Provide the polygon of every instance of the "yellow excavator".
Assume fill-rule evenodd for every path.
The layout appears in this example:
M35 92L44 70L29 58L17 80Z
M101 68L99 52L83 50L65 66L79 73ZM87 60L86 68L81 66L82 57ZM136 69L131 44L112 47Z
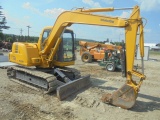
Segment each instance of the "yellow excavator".
M7 73L8 77L14 79L22 81L44 89L48 93L56 90L58 98L62 100L80 89L89 85L90 83L90 77L89 75L81 77L80 72L75 69L72 69L66 66L74 65L75 61L74 39L74 35L73 31L66 28L74 24L83 24L112 27L123 28L125 29L125 33L126 63L126 83L120 88L112 94L106 94L102 96L102 101L107 102L113 105L128 109L132 107L135 103L140 87L142 83L145 78L144 74L137 71L133 69L134 60L137 34L139 34L140 38L140 44L142 60L142 69L143 67L144 46L143 33L143 24L142 19L140 15L140 9L137 5L133 8L124 8L120 9L108 8L98 8L88 9L78 8L75 10L70 11L66 11L60 14L55 22L54 26L45 28L40 35L38 43L27 43L17 42L13 43L12 50L9 54L9 61L19 64L16 66L12 66L7 69ZM128 19L124 19L119 17L114 17L96 14L93 12L108 12L116 10L124 10L126 9L132 9L132 13ZM140 78L140 82L136 83L132 78L133 74L134 75Z

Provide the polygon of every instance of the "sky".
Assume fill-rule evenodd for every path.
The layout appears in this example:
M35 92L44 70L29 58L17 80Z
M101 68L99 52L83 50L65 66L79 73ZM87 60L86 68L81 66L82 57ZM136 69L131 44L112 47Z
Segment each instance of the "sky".
M21 29L22 31L22 35L28 35L28 27L26 26L30 26L29 33L30 36L39 36L42 30L45 26L53 26L56 19L63 11L70 10L74 10L77 8L83 8L87 9L92 8L102 8L109 7L120 8L133 7L136 5L140 6L141 16L147 20L147 24L145 20L144 19L144 24L146 24L144 30L144 35L145 43L160 43L160 0L105 0L0 0L0 6L2 6L2 11L5 16L6 16L7 24L11 28L7 30L3 30L3 33L21 35ZM82 25L74 24L70 27L75 33L77 38L88 39L90 39L98 41L103 41L107 39L108 39L113 42L117 42L125 39L124 33L124 29L121 28L105 27L86 25ZM121 17L126 18L131 14L131 10L119 10L121 11L116 11L104 13L100 13L100 14L104 14L110 16L117 16Z

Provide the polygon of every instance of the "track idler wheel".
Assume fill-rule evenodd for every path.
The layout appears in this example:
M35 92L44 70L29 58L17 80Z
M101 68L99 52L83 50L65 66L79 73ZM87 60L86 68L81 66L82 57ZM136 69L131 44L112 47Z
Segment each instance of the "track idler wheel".
M120 107L124 109L128 109L133 107L136 101L136 100L138 93L132 86L128 84L124 84L123 86L111 94L104 94L101 99L103 101L101 102L107 103Z

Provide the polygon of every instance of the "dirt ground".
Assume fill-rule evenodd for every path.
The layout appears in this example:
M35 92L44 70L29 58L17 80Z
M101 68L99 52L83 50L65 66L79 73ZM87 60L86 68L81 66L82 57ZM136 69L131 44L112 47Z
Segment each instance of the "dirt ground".
M135 106L129 110L127 110L117 107L102 103L100 99L103 93L108 92L112 92L123 85L125 82L125 78L121 77L121 72L108 72L101 67L95 62L90 64L81 63L80 56L77 57L76 64L74 67L81 71L82 75L89 74L91 75L91 81L92 83L90 87L85 89L70 97L63 101L59 101L54 93L49 95L45 94L45 95L40 91L35 90L19 84L9 80L6 74L6 69L0 69L0 119L3 120L152 120L160 120L160 84L159 82L160 56L150 55L150 58L157 59L157 61L153 60L146 61L144 62L145 66L145 75L148 76L141 87ZM134 64L138 64L140 69L140 60L136 60Z

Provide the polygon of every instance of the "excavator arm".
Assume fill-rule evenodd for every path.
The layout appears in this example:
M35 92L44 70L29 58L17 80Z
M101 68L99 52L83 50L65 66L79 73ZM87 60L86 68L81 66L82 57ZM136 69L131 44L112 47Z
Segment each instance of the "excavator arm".
M132 108L135 103L141 85L146 76L144 74L144 67L143 63L144 51L144 44L143 29L143 25L142 18L140 18L140 10L138 6L136 6L133 11L129 19L128 18L129 25L125 27L125 33L126 41L125 39L126 55L126 75L127 79L125 84L120 88L118 90L111 94L105 94L102 96L102 100L103 102L107 102L116 106L118 106L127 109ZM137 34L141 35L140 36L139 42L140 48L140 52L142 60L142 73L139 72L133 69L136 46L136 42ZM137 82L133 80L133 76L135 76L139 78L140 79L138 83ZM139 34L138 32L139 29Z

